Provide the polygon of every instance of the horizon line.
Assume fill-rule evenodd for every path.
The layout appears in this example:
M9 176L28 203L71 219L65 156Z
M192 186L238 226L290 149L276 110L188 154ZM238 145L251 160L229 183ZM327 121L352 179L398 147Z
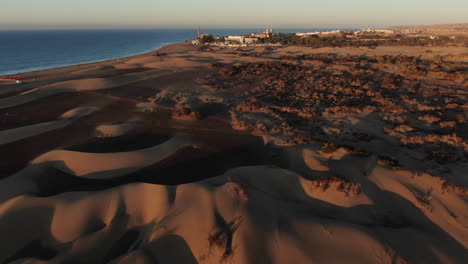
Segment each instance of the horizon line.
M413 26L450 25L457 25L468 24L467 22L462 22L460 23L439 23L435 24L431 23L415 24L326 24L306 25L286 26L276 25L278 26L268 25L251 25L235 26L231 25L217 26L208 26L204 27L203 24L197 25L171 25L161 26L139 25L97 25L93 26L77 25L70 25L59 27L52 25L37 25L33 26L29 25L7 25L10 27L0 28L0 31L36 31L59 30L139 30L184 30L197 29L199 26L207 30L225 30L260 29L271 28L280 30L295 29L338 29L342 28L347 29L370 28L376 29L381 28Z

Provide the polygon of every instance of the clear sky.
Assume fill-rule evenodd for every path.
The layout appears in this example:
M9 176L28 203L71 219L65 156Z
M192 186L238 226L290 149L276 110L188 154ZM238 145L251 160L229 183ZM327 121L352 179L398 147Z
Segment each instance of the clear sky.
M454 23L468 23L468 0L310 0L233 0L229 1L217 0L63 0L0 0L0 29L101 28L192 28L198 25L207 28L254 28L270 26L277 28L338 27L361 27L366 26L373 27L397 25L408 25Z

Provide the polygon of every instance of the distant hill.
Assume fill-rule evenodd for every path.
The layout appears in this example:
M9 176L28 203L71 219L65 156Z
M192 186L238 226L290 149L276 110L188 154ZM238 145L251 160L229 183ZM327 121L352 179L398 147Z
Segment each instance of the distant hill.
M405 26L396 26L388 28L391 30L398 31L404 33L411 34L434 35L468 35L468 23L461 23L459 24L447 24L427 25Z

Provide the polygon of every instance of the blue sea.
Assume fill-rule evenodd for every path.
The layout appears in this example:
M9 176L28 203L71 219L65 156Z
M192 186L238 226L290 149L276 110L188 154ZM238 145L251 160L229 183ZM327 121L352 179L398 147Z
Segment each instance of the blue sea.
M174 29L172 30L55 30L33 31L0 31L0 76L45 69L99 61L140 54L157 49L167 44L186 41L197 37L197 29ZM202 33L207 33L219 36L229 35L246 34L253 32L261 32L261 29L228 29L202 30ZM275 31L287 33L302 31L314 31L317 29L290 29Z

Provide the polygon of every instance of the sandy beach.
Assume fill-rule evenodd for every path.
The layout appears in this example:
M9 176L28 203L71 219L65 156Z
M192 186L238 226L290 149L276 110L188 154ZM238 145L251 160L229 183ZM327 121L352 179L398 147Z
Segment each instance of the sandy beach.
M249 47L237 48L203 47L178 42L145 54L119 59L21 74L22 84L0 80L0 263L348 263L464 263L468 257L468 100L468 55L466 47L386 47L366 48Z

